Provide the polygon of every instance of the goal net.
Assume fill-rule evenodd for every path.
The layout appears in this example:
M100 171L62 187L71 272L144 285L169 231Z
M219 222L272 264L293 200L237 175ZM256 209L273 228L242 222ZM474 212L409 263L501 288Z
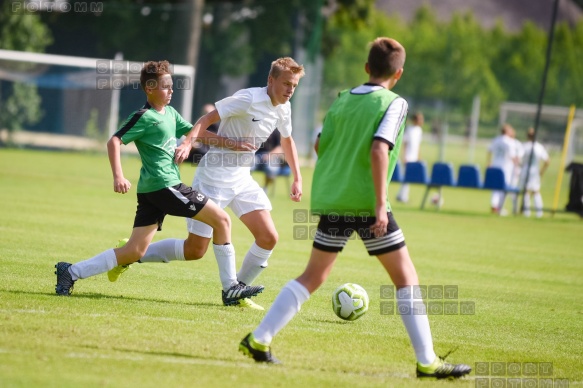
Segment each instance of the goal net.
M5 50L0 50L0 104L3 108L0 114L0 129L16 130L23 129L35 132L42 132L80 136L101 140L108 138L117 130L119 123L145 103L145 96L138 83L143 62L124 61L120 54L114 59L105 59L65 56ZM174 92L172 104L186 120L191 120L194 88L194 70L192 66L172 65Z
M583 109L576 109L571 125L569 140L565 143L565 137L570 111L570 107L555 106L543 105L541 112L537 136L537 141L542 143L551 150L561 152L564 144L568 144L567 145L566 156L566 164L573 162L583 162ZM533 127L535 122L537 111L537 105L524 103L506 102L501 105L500 110L500 125L507 123L511 125L516 129L517 135L517 139L523 142L526 141L526 132L529 127Z

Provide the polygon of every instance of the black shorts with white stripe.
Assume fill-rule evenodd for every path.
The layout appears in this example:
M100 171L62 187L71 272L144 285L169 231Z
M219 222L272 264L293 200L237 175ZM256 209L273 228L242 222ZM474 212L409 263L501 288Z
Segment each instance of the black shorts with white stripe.
M137 196L138 203L134 223L134 227L149 226L149 225L158 224L158 230L162 230L162 225L164 218L167 214L174 216L192 218L204 207L208 200L207 196L181 183L177 185L165 188L157 191L146 193L138 193Z
M370 228L376 221L376 217L361 217L336 215L321 215L317 230L314 239L313 247L326 252L338 252L342 251L347 242L355 231L363 241L369 255L375 256L390 252L401 248L405 246L405 241L403 233L397 224L391 212L387 212L389 223L387 230L387 234L376 239Z

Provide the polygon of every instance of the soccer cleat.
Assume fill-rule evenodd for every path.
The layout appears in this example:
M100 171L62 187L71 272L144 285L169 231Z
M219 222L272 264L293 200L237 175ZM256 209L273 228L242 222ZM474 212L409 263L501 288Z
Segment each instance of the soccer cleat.
M262 362L274 364L280 364L281 362L271 355L270 346L260 344L254 340L252 333L249 333L241 342L239 346L239 350L245 355L253 359L257 362Z
M419 363L417 365L416 373L418 378L425 378L448 379L459 378L471 372L471 367L464 364L451 364L445 361L445 357L437 357L435 361L429 366L424 366Z
M72 264L64 262L58 262L55 266L56 270L55 273L57 276L57 282L55 290L57 295L68 296L72 293L74 286L75 281L73 280L71 275L68 269Z
M109 281L113 282L117 281L122 274L129 269L131 264L126 264L128 265L120 265L115 267L107 273ZM122 247L123 246L128 242L127 238L118 241L116 248Z
M262 311L266 310L262 306L254 302L249 298L245 298L237 301L234 305L238 306L242 308L248 308L256 310Z
M260 293L264 290L264 286L248 286L241 282L233 286L226 291L222 291L222 301L225 306L236 305L239 300L251 297L256 295Z

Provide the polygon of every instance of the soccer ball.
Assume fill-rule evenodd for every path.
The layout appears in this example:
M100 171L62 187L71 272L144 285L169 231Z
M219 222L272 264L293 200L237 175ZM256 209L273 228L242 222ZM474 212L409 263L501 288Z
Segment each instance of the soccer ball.
M338 317L344 320L354 321L362 316L367 312L369 304L369 298L365 289L359 285L352 283L346 283L337 288L332 295L332 306L335 313Z

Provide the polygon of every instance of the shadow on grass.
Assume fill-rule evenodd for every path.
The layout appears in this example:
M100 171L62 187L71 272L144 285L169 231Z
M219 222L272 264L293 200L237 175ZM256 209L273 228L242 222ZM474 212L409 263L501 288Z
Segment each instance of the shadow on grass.
M109 350L129 355L134 355L146 357L154 357L175 358L187 360L194 364L223 365L236 363L242 366L248 364L249 368L257 364L246 357L241 355L241 360L234 360L230 358L205 355L198 355L175 352L170 352L151 350L134 349L117 347L111 347ZM79 347L93 350L100 352L104 350L98 346L88 345L84 345ZM271 366L271 364L262 364L260 365Z
M65 299L91 299L95 300L102 299L108 299L143 302L150 302L168 304L204 307L214 307L227 308L220 303L192 302L183 302L171 300L167 300L156 298L135 297L119 295L107 295L95 293L84 293L80 294L74 293L68 297L54 294L56 293L46 292L23 291L17 290L4 290L0 289L0 292L15 294L47 296Z

